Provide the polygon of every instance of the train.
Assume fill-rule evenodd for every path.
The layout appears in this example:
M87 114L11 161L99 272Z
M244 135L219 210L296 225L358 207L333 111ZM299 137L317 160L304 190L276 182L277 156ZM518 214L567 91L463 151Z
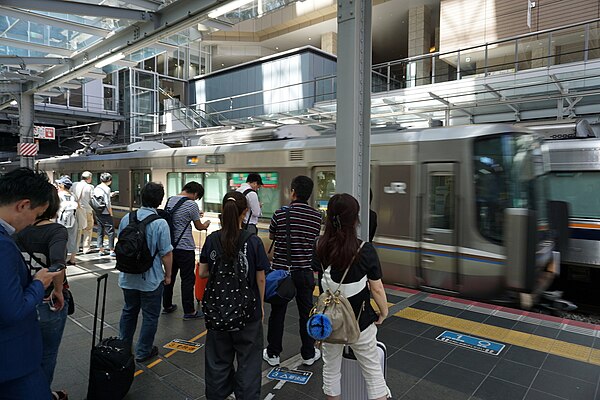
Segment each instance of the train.
M537 301L557 275L557 256L547 214L545 176L548 169L542 153L542 139L525 128L508 124L487 124L421 129L373 128L371 139L371 189L374 197L371 206L378 214L378 226L374 242L381 261L385 283L471 298L513 302L527 308ZM82 170L92 171L95 185L101 172L109 171L113 176L113 190L119 193L113 200L116 219L141 205L140 192L145 182L154 181L165 184L166 197L178 194L186 181L198 181L205 187L205 195L199 204L205 216L213 221L210 228L217 229L222 197L226 192L239 186L250 171L260 173L264 184L259 193L264 212L259 222L259 234L268 247L268 224L273 212L290 201L290 182L297 175L309 175L316 184L309 204L325 213L328 200L336 191L335 134L321 134L303 138L232 143L212 138L209 145L123 152L110 154L74 155L39 160L35 167L53 179L65 174L77 181ZM196 231L197 244L201 246L203 238Z

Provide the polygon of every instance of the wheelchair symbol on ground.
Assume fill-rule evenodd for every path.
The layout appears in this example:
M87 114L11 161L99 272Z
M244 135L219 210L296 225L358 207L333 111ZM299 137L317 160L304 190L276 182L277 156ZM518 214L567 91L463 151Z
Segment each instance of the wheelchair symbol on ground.
M290 382L303 385L308 382L313 373L308 371L295 370L291 370L284 367L275 367L268 373L267 378L273 380L277 380Z

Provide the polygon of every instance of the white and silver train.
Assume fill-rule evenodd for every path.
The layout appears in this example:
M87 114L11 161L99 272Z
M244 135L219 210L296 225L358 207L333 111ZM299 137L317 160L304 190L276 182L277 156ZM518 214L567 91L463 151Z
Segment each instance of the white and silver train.
M548 227L544 181L545 167L539 138L526 129L510 125L494 124L417 130L377 129L373 131L371 177L374 198L371 206L378 214L378 228L374 241L383 265L385 282L460 296L488 299L509 298L520 300L527 307L554 279L556 269L552 238ZM328 200L335 191L335 136L324 136L296 139L188 147L98 155L69 156L40 160L36 167L53 178L67 174L78 180L82 170L92 171L96 183L100 173L107 171L113 174L113 189L120 192L114 200L117 217L140 206L140 189L148 181L163 182L169 196L179 193L184 183L192 180L202 183L206 191L200 205L216 230L223 195L243 182L248 172L260 172L265 184L259 193L264 215L259 224L260 235L268 246L268 220L276 209L290 201L289 185L292 179L299 174L310 176L316 182L310 204L325 211Z

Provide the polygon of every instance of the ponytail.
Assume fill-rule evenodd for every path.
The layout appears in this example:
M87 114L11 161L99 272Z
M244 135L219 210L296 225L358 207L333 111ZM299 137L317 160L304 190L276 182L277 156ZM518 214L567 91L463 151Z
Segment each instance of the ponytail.
M240 217L247 208L247 204L246 197L240 192L234 191L226 194L223 199L222 205L221 226L221 242L225 257L230 259L234 257L236 252L237 244L240 234Z

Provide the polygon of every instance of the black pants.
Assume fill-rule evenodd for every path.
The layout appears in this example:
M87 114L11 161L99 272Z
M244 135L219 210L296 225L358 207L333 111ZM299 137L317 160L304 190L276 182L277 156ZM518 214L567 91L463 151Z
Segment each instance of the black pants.
M296 299L299 316L299 330L302 343L301 350L301 354L302 358L307 359L314 357L314 340L308 334L306 327L310 312L313 306L313 293L315 285L313 271L308 269L292 270L292 279L296 288ZM285 317L287 309L287 303L271 305L271 311L268 322L268 333L267 338L268 342L267 351L270 356L279 356L283 349L282 342L284 329Z
M208 330L206 341L205 364L205 373L206 387L205 392L207 400L223 400L234 392L237 400L260 400L261 385L263 329L261 320L247 323L243 330L232 332L223 332ZM237 371L234 367L234 358L237 362Z
M185 314L191 314L195 312L194 292L195 278L195 250L187 250L175 249L173 252L173 259L171 277L171 283L165 286L163 296L163 308L168 308L172 306L173 294L174 287L178 271L180 272L181 284L181 295L183 310Z

